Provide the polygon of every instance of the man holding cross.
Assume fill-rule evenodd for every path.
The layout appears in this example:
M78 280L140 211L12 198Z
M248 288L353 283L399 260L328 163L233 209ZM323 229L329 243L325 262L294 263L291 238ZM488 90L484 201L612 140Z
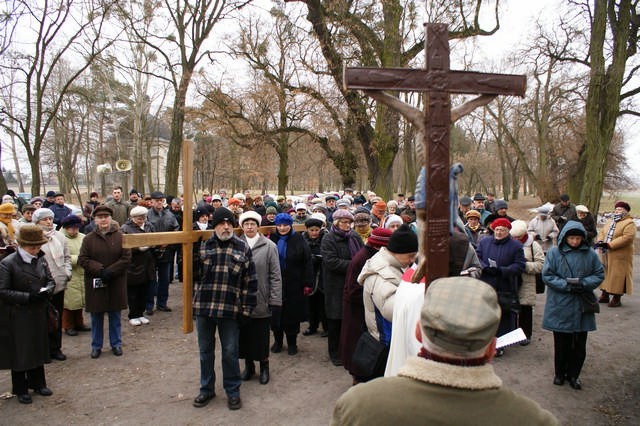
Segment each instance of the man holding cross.
M228 406L232 411L241 408L240 390L241 376L239 362L239 335L240 325L250 321L249 317L257 302L257 278L250 248L246 242L234 235L234 216L230 210L222 207L214 212L212 222L215 234L201 246L200 255L202 263L201 280L195 283L193 298L193 311L195 316L200 356L200 392L193 402L194 407L204 407L215 395L214 349L216 328L221 342L222 360L223 386L228 398Z

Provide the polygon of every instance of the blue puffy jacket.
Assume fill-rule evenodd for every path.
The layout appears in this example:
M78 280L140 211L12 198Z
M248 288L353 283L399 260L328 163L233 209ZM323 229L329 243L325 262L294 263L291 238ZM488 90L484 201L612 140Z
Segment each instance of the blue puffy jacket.
M548 251L546 257L542 273L543 280L548 288L542 326L547 330L566 333L592 331L596 329L595 315L581 313L581 295L570 292L570 287L565 279L570 277L579 278L584 290L591 292L598 287L604 278L604 269L598 255L586 242L586 231L582 224L576 221L568 221L562 229L558 238L559 244ZM570 247L566 242L566 235L568 231L578 229L583 237L582 244L577 248Z

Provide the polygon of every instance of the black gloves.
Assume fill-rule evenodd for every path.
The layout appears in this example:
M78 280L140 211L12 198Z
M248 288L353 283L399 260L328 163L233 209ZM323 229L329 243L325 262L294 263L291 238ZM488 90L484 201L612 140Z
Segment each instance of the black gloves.
M501 271L499 267L485 267L484 269L483 267L482 273L488 276L499 276L501 275Z
M45 291L41 291L43 292L30 293L29 296L28 302L31 303L39 303L47 300L49 296L49 293Z
M536 241L541 241L542 239L540 235L536 234L534 238Z
M100 277L103 281L107 282L110 281L113 277L113 273L103 268L100 272Z
M575 294L580 294L584 292L585 290L584 288L580 282L579 278L567 278L566 280L569 287L569 289L570 293Z

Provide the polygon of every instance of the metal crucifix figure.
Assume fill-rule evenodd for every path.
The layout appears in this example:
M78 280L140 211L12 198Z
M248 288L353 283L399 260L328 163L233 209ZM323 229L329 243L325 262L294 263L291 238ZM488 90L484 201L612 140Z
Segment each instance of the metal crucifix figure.
M425 24L426 36L425 50L426 56L426 69L377 68L349 67L344 70L344 86L349 89L363 90L367 95L399 112L418 129L418 133L423 135L422 148L426 173L425 192L421 197L425 202L422 210L418 204L418 215L423 221L420 238L421 243L420 264L413 280L417 282L424 276L427 284L440 277L448 276L449 256L449 132L452 123L476 108L487 104L498 95L513 95L524 97L526 89L526 76L509 75L450 70L450 54L447 24ZM426 91L424 112L388 94L381 91ZM476 94L481 95L452 111L449 96L453 94Z

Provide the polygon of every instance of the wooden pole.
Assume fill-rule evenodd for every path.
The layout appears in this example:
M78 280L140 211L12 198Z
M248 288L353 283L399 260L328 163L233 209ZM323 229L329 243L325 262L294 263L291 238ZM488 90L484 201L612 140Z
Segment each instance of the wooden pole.
M182 243L183 269L183 283L182 290L183 304L182 329L185 334L193 332L193 311L192 306L193 284L193 275L192 266L193 254L192 243ZM185 140L183 144L183 170L182 181L183 191L183 231L188 232L192 230L193 220L192 206L193 202L193 142L189 140Z

